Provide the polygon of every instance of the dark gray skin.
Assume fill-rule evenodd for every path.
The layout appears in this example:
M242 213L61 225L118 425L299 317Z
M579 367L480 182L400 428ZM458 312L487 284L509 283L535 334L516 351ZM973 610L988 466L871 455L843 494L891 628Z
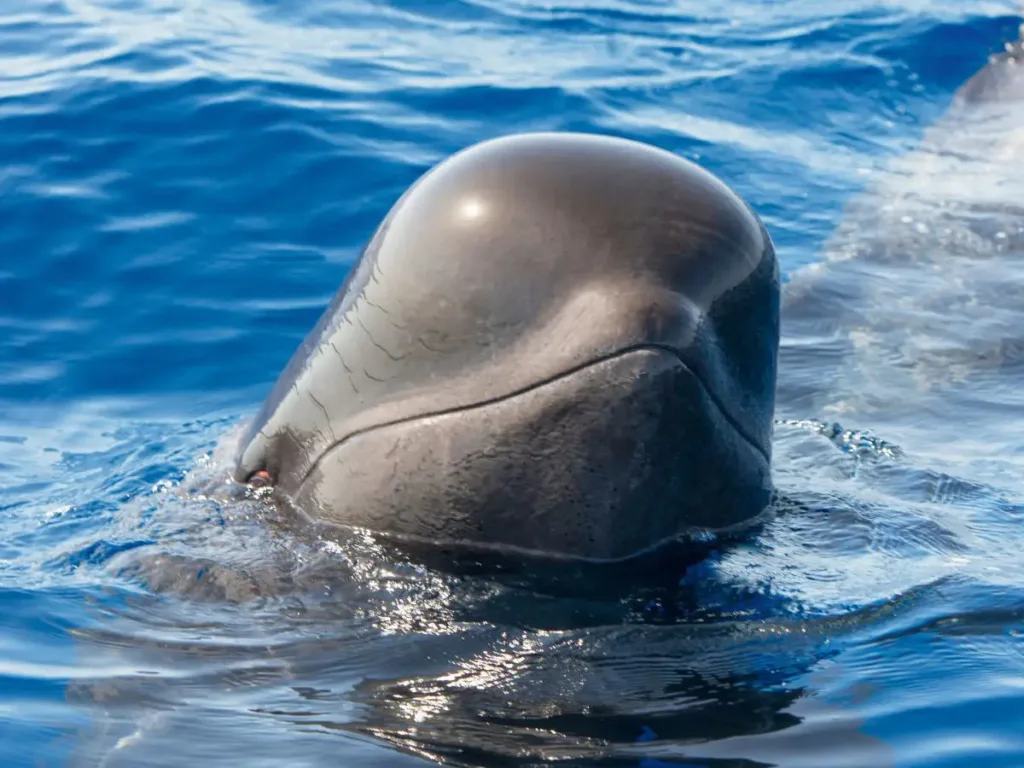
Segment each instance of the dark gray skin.
M287 366L241 443L235 479L273 484L275 494L316 523L363 528L401 540L596 561L628 559L695 530L733 528L760 516L769 506L771 444L779 335L779 272L771 240L756 214L719 179L688 161L641 143L583 134L528 134L485 142L452 156L417 181L392 208L338 294Z

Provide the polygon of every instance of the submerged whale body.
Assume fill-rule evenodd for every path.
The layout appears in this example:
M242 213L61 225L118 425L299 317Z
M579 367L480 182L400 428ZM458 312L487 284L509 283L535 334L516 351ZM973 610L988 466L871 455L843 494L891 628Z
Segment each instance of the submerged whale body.
M1002 415L1016 405L1024 354L1021 314L1024 279L1024 205L1022 110L1024 106L1024 48L1019 40L994 56L956 91L945 114L927 129L917 147L892 159L849 204L820 261L793 273L783 296L777 416L856 421L861 428L880 431L930 465L976 474L1019 454L1020 432L1013 420L991 417L994 408ZM986 469L971 461L984 442ZM981 442L973 426L984 424L987 436Z
M725 530L755 520L769 506L771 441L779 335L779 271L772 243L758 216L719 179L685 159L634 141L582 134L526 134L484 142L448 158L415 183L391 209L326 312L292 358L241 443L234 478L273 486L275 495L316 523L368 529L399 540L597 561L626 559L697 530Z

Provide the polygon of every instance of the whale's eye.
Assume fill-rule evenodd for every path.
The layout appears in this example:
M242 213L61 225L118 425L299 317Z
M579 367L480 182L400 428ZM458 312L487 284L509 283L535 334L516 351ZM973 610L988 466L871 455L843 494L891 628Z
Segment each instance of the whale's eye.
M266 487L272 484L272 479L270 473L265 470L259 470L250 475L247 482L251 487L258 488Z

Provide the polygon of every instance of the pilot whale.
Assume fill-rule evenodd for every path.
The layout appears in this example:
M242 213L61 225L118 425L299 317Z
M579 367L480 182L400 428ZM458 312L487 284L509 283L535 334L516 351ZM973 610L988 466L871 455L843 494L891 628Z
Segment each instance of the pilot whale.
M779 336L780 279L773 243L757 214L715 175L674 154L635 141L588 134L536 133L485 141L449 157L419 179L391 208L328 308L287 365L241 442L234 475L238 482L273 486L272 494L318 525L366 529L396 540L602 562L628 559L696 531L728 531L756 519L770 509L772 432Z

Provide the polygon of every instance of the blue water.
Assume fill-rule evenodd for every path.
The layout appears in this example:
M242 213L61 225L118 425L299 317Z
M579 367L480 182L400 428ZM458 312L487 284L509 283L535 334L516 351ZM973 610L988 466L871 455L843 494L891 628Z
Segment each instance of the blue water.
M409 183L445 156L478 140L522 130L590 130L645 140L702 163L755 206L773 235L787 280L823 259L847 209L873 186L946 110L957 88L1018 33L1015 2L956 1L452 0L266 2L262 0L5 0L0 18L0 765L535 765L554 758L578 766L1024 766L1024 488L1019 441L1022 407L1013 365L982 369L982 353L962 355L961 368L887 344L901 328L927 327L932 351L972 351L992 328L1005 356L1021 319L1016 301L958 301L1021 279L1013 253L980 247L954 280L888 279L887 265L865 260L861 278L902 292L875 296L854 335L838 300L797 320L784 341L775 465L786 509L751 541L711 551L672 597L627 585L542 595L515 581L456 576L391 559L370 541L320 542L272 524L258 500L230 500L223 491L232 432L255 412L275 377L337 288L381 217ZM874 338L857 366L837 369L821 330L832 316L842 338ZM870 241L872 225L860 225L846 241Z

